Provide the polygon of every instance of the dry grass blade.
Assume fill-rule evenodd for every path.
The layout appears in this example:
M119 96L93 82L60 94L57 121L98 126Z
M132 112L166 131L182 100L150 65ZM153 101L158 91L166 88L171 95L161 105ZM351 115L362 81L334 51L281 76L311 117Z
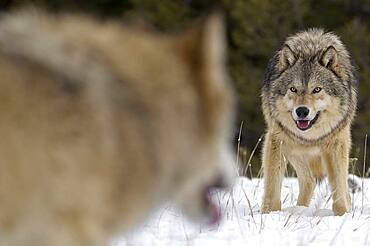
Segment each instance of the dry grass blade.
M333 238L329 246L331 246L335 245L336 240L339 234L342 229L344 224L348 217L348 215L346 215L343 219L343 220L339 228Z
M245 176L249 168L250 174L251 179L253 176L252 172L251 161L259 145L263 139L264 135L265 134L261 135L254 147L250 155L245 168L243 174L243 176Z
M363 213L364 201L364 179L365 175L366 161L367 145L367 140L368 136L366 133L364 143L364 150L363 165L362 182L361 186L362 192L362 194L361 213Z
M242 135L243 121L241 121L240 128L239 127L238 142L237 146L236 161L236 166L238 171L237 175L238 173L238 176L240 176L239 161L240 149L241 137Z

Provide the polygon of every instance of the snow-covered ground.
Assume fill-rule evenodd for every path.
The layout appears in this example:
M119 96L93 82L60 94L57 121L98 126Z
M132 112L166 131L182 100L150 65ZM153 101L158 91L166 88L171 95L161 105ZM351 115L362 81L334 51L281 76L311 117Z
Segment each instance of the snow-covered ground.
M114 245L124 246L183 246L205 246L232 245L255 246L259 245L274 246L291 246L295 245L304 246L352 245L370 245L370 188L370 180L364 180L362 184L364 190L353 194L352 198L353 202L352 211L342 216L333 216L331 208L330 190L326 181L316 187L316 192L309 208L295 206L298 193L298 183L296 178L285 178L282 191L283 211L263 215L259 212L261 204L263 189L263 183L261 179L255 179L239 178L236 183L231 193L225 193L217 192L213 197L221 203L222 213L224 218L221 224L211 227L204 225L195 225L188 221L181 213L171 206L161 209L153 218L134 233L118 240Z

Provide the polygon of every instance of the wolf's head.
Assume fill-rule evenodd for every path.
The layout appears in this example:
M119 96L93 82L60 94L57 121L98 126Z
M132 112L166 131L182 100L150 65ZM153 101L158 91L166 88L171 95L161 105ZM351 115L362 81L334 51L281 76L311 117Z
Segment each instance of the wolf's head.
M161 204L166 200L175 200L191 217L207 219L215 223L219 218L219 212L210 198L210 194L214 188L226 186L231 183L234 172L231 149L231 136L233 123L234 99L233 92L226 73L224 52L225 48L223 21L220 15L213 15L184 33L173 35L164 34L125 26L115 22L98 22L82 16L63 16L51 18L41 13L30 13L26 11L2 20L0 27L0 41L2 50L13 56L19 57L48 71L52 79L65 85L59 87L71 88L75 99L80 98L93 112L88 124L97 124L96 130L90 133L103 150L104 156L118 156L118 166L109 169L114 177L109 180L119 179L119 197L123 197L123 206L125 226L129 227L145 217L152 208ZM98 161L98 153L88 143L94 159L93 163L117 163L114 161Z
M272 118L289 135L304 142L313 142L321 140L337 129L341 128L350 122L354 116L356 105L356 88L357 82L354 76L354 69L351 63L349 55L344 46L336 35L329 33L325 33L319 29L311 29L289 37L283 46L272 59L269 65L262 94L265 114L268 119Z
M162 179L156 183L165 186L161 191L161 195L175 200L186 213L194 218L210 219L214 222L218 220L219 213L210 198L210 194L214 188L227 186L236 173L232 162L231 139L234 105L233 91L228 81L225 64L225 37L222 17L217 14L213 14L190 28L183 33L173 36L151 36L144 39L125 39L127 49L123 52L124 56L116 58L121 60L119 69L125 78L133 78L136 87L142 85L136 90L145 95L141 97L155 110L152 114L152 123L156 130L150 135L158 156ZM132 41L133 49L127 44Z
M215 222L219 219L220 213L210 196L214 189L229 187L236 173L231 147L231 137L234 115L234 98L233 91L229 83L225 63L225 51L226 47L223 20L219 14L213 14L198 25L192 28L186 33L180 37L179 42L175 45L182 56L189 77L187 82L191 82L192 88L196 95L196 102L194 116L182 114L182 117L195 120L196 126L193 133L185 132L188 143L192 145L186 149L191 150L179 163L183 161L177 181L180 187L175 196L177 201L187 214L194 218L200 218L204 221ZM188 138L194 134L193 138ZM194 105L190 105L189 109Z

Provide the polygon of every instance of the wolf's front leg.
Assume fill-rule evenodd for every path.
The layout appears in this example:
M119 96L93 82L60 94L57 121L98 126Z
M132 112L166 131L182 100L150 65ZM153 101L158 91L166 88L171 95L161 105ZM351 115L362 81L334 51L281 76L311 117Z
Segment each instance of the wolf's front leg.
M281 193L282 177L283 179L286 164L281 150L281 142L275 139L269 134L267 134L265 140L263 152L263 159L262 161L264 173L264 193L263 202L261 210L262 213L267 213L272 211L281 210L281 204L280 197Z
M313 176L310 172L309 170L304 170L296 169L297 177L298 175L299 190L299 194L297 204L299 206L304 206L308 207L312 198L315 187L315 180Z
M333 206L333 210L335 215L342 215L350 210L351 199L348 190L348 185L347 181L348 177L349 153L349 143L344 140L337 140L336 142L324 151L323 159L326 164L327 168L329 182L331 186L332 190Z
M310 168L315 165L321 166L321 157L318 158L315 158L308 161L309 162L306 161L302 162L302 159L289 159L289 161L293 166L297 174L299 186L299 194L297 204L299 206L304 206L308 207L310 203L311 199L313 195L316 183L313 172Z

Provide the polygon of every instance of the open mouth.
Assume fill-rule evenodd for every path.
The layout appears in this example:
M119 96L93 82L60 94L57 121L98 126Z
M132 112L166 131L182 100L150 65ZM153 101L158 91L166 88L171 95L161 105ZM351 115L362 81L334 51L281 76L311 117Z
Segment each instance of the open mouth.
M203 198L204 208L206 209L206 213L209 215L209 219L208 223L211 225L219 224L221 219L220 207L212 200L212 195L214 191L215 193L215 187L211 186L210 186L206 188L203 194Z
M314 118L315 119L309 120L297 120L296 122L297 126L300 130L305 131L311 128L316 122L319 116L320 112L318 112Z

